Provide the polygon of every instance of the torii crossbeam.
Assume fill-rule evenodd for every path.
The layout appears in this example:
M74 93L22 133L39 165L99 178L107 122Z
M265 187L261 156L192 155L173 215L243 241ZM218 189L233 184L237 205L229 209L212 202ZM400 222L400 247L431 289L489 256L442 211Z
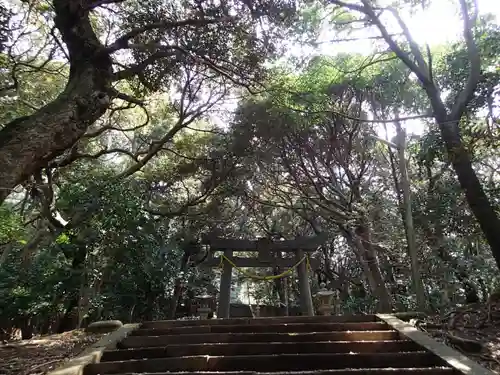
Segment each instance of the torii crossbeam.
M305 253L309 253L314 251L325 242L327 238L326 234L322 234L314 237L299 237L293 240L273 241L266 239L255 240L225 239L208 235L203 237L203 244L210 246L209 255L203 264L210 267L215 267L222 263L220 257L214 257L214 253L218 251L224 251L224 256L232 262L223 262L223 269L221 279L218 311L217 316L220 318L229 318L230 298L232 271L232 263L237 267L270 267L277 266L290 268L299 262L297 267L299 281L301 310L303 315L313 316L314 312L310 287L308 280L308 270L305 262L299 261L304 258ZM233 257L233 251L242 252L258 252L258 258ZM281 252L295 252L295 258L281 258ZM313 269L317 268L319 264L316 260L312 259L310 263Z

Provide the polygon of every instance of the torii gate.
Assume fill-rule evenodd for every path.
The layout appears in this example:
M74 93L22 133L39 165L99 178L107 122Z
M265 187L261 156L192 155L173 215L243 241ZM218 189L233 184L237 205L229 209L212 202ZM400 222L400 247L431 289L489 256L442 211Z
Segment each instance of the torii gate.
M267 239L253 240L229 239L207 236L203 238L203 243L210 246L209 253L204 263L205 266L216 267L223 263L223 268L220 285L220 292L217 316L221 318L229 318L232 265L226 261L222 262L221 257L214 257L215 251L223 251L225 256L237 267L269 267L278 266L286 268L290 268L299 263L297 267L299 280L300 302L301 311L303 315L314 316L314 311L310 287L308 280L308 270L304 261L300 262L307 253L314 251L325 242L328 237L324 234L313 237L299 237L293 240L273 241ZM242 252L259 252L258 258L233 257L233 251ZM295 252L295 258L281 258L281 252ZM320 265L316 259L310 259L311 269L315 269Z

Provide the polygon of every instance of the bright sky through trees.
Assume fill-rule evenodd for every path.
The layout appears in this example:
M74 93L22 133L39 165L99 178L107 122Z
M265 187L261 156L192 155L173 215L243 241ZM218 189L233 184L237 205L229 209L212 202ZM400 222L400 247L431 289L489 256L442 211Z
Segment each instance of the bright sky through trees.
M422 44L427 43L431 46L436 46L455 41L462 37L462 22L459 16L458 9L458 1L454 0L437 0L431 1L427 10L410 14L400 13L403 19L417 42ZM343 42L325 43L321 43L319 50L320 54L335 54L343 52L347 53L352 52L369 55L377 43L372 40L363 40L362 37L372 37L379 34L378 31L370 30L366 30L349 36L354 37L359 37L361 40ZM480 15L489 14L493 14L500 20L500 1L496 0L478 0ZM398 30L397 26L393 18L387 17L383 19L389 30ZM325 29L321 36L321 41L325 42L332 39L331 31ZM384 42L378 42L379 45Z
M431 48L454 42L462 38L463 24L459 16L458 1L454 0L434 0L426 10L410 14L401 14L416 41L420 44L428 43ZM328 27L324 27L319 39L317 48L303 44L296 44L289 48L288 57L295 57L301 59L306 59L313 55L334 55L342 53L356 53L367 55L372 54L374 50L387 48L383 40L372 39L380 33L374 28L366 29L353 33L340 33ZM500 0L478 0L480 15L491 14L500 20ZM420 135L424 130L424 124L418 120L405 121L405 127L408 132ZM399 32L399 28L393 19L386 17L383 22L388 26L388 31ZM230 100L225 103L224 108L232 112L237 106L237 100ZM228 120L226 116L212 119L223 128ZM389 138L393 137L395 133L390 124L388 128ZM381 126L379 136L386 137L385 129ZM344 41L341 39L349 39Z
M420 44L428 43L431 48L436 47L459 40L462 36L463 25L458 13L458 0L433 0L426 10L410 14L400 13L403 19L409 28L416 41ZM372 38L381 34L375 28L367 29L354 33L342 34L325 27L321 34L317 49L304 45L296 46L289 51L291 55L297 57L306 57L314 54L327 55L335 55L341 53L357 53L369 56L374 50L387 48L384 41ZM500 20L500 0L478 0L480 15L489 14L495 15ZM409 133L422 134L424 126L420 120L406 121L405 127ZM390 32L400 32L394 18L387 17L382 19ZM395 134L389 126L389 135L391 138ZM385 131L381 131L380 136L385 137ZM346 41L338 41L342 39L349 39Z

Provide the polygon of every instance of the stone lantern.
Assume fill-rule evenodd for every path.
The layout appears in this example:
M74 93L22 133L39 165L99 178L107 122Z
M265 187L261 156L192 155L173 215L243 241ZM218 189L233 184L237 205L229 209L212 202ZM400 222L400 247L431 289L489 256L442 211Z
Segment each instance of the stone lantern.
M197 310L197 312L202 320L208 319L208 317L211 311L211 309L209 305L212 298L212 296L207 294L203 294L195 297L199 302L200 300L200 306Z
M315 296L319 304L318 311L320 315L326 316L331 315L334 309L333 303L333 299L335 295L335 291L327 290L326 288L326 284L322 282L320 285L320 289Z

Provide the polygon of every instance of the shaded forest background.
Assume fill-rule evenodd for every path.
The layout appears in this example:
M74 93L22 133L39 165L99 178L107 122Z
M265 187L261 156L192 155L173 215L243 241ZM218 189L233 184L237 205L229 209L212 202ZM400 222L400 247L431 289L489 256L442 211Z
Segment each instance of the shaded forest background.
M229 1L99 0L9 0L0 7L0 122L0 231L0 315L4 334L21 327L24 335L69 330L96 319L119 319L126 322L168 318L196 293L217 293L216 272L193 266L202 260L202 248L194 245L204 233L215 232L222 237L290 239L300 235L328 234L328 241L316 253L322 264L321 272L311 279L314 293L320 279L339 292L342 313L418 310L440 312L469 303L487 303L498 291L500 258L499 179L500 127L498 105L500 66L500 26L493 15L479 12L476 2L465 0L452 1L462 32L458 40L437 46L418 44L404 20L432 6L433 1L327 1L247 0ZM363 29L373 43L373 52L321 54L317 48L319 35L328 32L332 51L342 43L355 43ZM255 284L254 296L263 303L278 304L283 286L278 282ZM307 46L312 53L298 57L288 52L294 45ZM292 278L288 286L291 301L297 300L297 282Z

